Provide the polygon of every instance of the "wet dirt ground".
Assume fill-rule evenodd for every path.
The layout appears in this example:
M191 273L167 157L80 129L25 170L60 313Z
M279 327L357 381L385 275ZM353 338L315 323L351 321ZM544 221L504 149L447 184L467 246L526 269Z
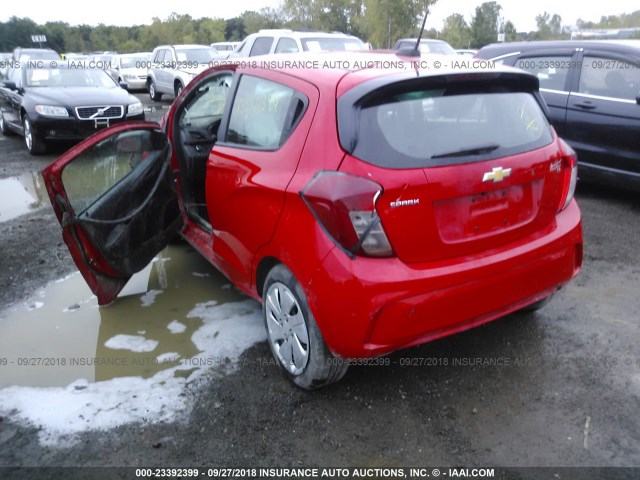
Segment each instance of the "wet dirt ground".
M29 157L19 137L0 139L0 194L15 201L11 211L0 208L0 356L16 363L0 366L0 466L298 467L303 466L385 467L406 466L561 466L640 467L640 253L640 200L637 195L582 184L576 193L584 218L585 256L582 274L539 313L513 315L468 332L393 354L386 365L352 367L340 384L311 394L292 387L275 368L263 336L258 304L243 297L183 243L170 246L140 279L140 288L106 309L98 309L71 260L48 202L40 190L36 173L65 149L40 157ZM48 365L31 365L21 360L36 357L59 359ZM535 472L511 474L508 478L536 478ZM5 194L18 183L26 193ZM164 111L160 110L147 115L157 120ZM627 471L615 478L637 478Z

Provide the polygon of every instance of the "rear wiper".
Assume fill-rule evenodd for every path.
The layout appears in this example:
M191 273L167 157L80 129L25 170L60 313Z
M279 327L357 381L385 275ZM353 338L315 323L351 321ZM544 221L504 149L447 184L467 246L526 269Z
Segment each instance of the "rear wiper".
M480 154L489 153L501 147L497 144L489 144L485 145L444 153L433 155L429 158L434 159L450 157L457 157L471 155L476 155Z

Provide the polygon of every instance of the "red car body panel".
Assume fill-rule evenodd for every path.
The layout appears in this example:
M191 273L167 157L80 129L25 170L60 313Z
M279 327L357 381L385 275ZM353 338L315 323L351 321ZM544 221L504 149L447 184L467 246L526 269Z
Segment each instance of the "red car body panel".
M283 207L288 184L295 173L311 125L313 121L319 98L318 90L308 82L277 72L267 71L260 77L283 83L304 94L308 101L307 110L300 122L285 143L276 150L256 150L218 145L214 146L207 163L206 188L206 201L209 206L209 216L213 231L213 261L227 276L231 281L245 291L250 291L255 252L270 241ZM247 217L238 212L251 212L251 221L247 221ZM232 208L214 208L218 205Z
M308 300L321 326L326 343L338 355L349 358L375 356L458 332L508 314L544 297L576 276L582 263L582 235L579 209L573 201L559 216L558 225L550 225L545 231L482 254L419 264L407 264L396 258L384 260L363 258L350 259L338 249L333 249L312 279L313 291L308 293Z
M483 251L533 232L552 221L556 213L562 190L562 173L550 172L550 165L562 157L557 142L535 151L489 161L465 164L464 169L457 165L408 170L391 170L373 166L347 155L339 171L379 179L385 190L378 204L378 211L395 252L405 263L412 263L450 258ZM482 182L483 174L497 167L512 168L513 174L500 183ZM420 201L416 204L394 209L390 202L407 199Z

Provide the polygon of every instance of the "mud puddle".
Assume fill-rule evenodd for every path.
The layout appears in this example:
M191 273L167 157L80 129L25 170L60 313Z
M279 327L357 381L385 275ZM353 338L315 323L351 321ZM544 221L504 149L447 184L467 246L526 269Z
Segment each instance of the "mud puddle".
M74 435L86 430L114 428L125 423L171 421L186 417L191 407L189 391L201 381L213 378L208 374L232 371L243 351L265 338L259 304L236 291L228 281L187 245L174 245L166 249L142 272L132 279L116 302L101 309L79 273L47 285L29 301L0 314L0 416L41 428L40 439L43 444L62 445L74 441Z
M47 195L41 176L38 172L29 172L19 176L2 179L0 179L0 223L5 222L17 217L38 209L43 206Z

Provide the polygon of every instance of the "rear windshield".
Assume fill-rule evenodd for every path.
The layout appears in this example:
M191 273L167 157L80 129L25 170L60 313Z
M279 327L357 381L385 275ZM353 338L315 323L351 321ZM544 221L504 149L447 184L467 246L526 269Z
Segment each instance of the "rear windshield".
M385 96L373 96L357 109L355 127L349 131L355 138L341 144L354 146L351 154L369 163L388 168L408 168L436 166L485 160L529 151L549 144L553 139L551 128L533 93L507 91L492 87L474 90L449 87L423 90L403 91Z

